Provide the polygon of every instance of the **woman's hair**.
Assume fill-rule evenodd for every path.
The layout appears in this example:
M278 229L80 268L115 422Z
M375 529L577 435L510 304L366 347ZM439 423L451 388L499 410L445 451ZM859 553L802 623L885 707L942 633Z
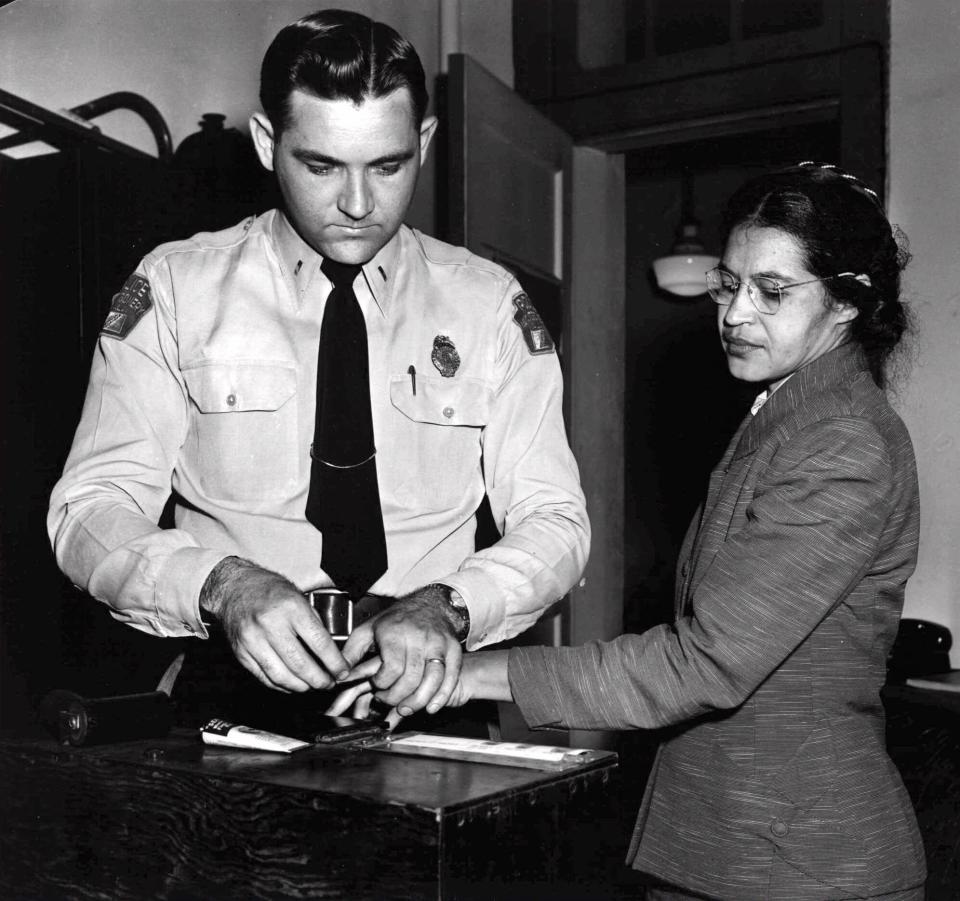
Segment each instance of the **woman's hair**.
M860 345L876 384L886 386L888 360L910 326L909 313L900 300L900 273L910 260L905 234L890 224L876 193L854 176L828 163L803 162L793 167L754 177L737 190L728 202L723 219L724 244L732 231L741 226L774 227L792 236L803 248L807 268L813 275L824 279L844 273L868 276L869 286L853 277L831 278L822 285L834 301L851 305L859 311L849 327L850 340Z
M415 125L419 129L427 109L428 98L423 67L414 47L393 29L360 14L339 10L324 10L303 18L281 29L267 49L261 67L260 98L263 109L278 134L288 125L289 97L295 88L329 100L347 99L359 105L368 97L384 97L402 88L408 88L412 100Z

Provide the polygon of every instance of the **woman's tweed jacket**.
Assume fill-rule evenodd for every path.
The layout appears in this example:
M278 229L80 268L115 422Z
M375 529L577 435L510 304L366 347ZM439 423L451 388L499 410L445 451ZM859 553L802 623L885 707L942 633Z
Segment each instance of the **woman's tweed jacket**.
M910 801L884 746L884 716L879 694L903 602L905 582L915 568L919 525L918 486L911 440L903 424L872 380L858 351L844 345L793 374L738 430L710 480L707 496L689 531L678 562L675 623L576 648L516 648L510 651L510 679L514 696L530 726L631 729L687 724L662 746L647 785L628 859L634 867L711 897L758 901L865 897L919 886L925 878L923 850Z

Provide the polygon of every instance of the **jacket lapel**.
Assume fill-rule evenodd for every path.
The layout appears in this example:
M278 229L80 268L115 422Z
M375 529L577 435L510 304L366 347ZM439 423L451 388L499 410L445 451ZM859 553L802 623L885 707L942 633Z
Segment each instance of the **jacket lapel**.
M689 599L708 571L729 533L742 492L747 484L754 455L775 429L788 417L794 414L808 398L839 382L847 381L864 369L864 362L858 349L849 345L844 345L819 358L797 372L777 389L755 415L748 413L731 440L723 457L711 474L707 496L689 558L684 558L677 601L677 612L681 615L689 611Z
M847 381L865 368L865 363L859 350L851 345L842 345L799 370L775 391L747 425L733 456L734 460L753 454L776 426L784 419L800 408L808 398L839 383Z

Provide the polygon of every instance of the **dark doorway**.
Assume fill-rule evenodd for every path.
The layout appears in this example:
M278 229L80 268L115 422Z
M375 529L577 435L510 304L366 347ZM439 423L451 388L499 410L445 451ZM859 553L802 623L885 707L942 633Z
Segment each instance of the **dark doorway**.
M841 140L838 122L820 122L631 151L626 154L627 220L625 427L625 629L637 632L671 617L675 562L686 528L706 488L706 479L759 389L730 377L720 350L714 306L705 295L680 299L657 289L650 270L653 258L670 253L681 214L681 173L685 168L693 174L694 211L708 252L720 255L720 215L726 198L751 174L808 159L837 160Z

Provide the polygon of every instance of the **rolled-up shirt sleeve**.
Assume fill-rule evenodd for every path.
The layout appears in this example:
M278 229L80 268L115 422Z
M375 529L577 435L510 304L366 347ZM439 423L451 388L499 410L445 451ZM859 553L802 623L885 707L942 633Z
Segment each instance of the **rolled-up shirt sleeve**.
M51 496L47 530L60 568L75 584L109 606L114 616L134 627L161 636L206 635L198 610L199 591L211 568L228 553L198 546L190 535L179 529L162 530L157 524L171 490L171 474L187 428L187 396L176 362L175 322L162 264L150 264L149 257L135 273L148 284L149 306L123 338L102 333L96 348L81 419L62 475Z
M585 566L589 552L590 528L576 462L567 442L562 413L562 376L555 349L540 346L523 314L529 302L518 283L511 281L498 308L497 394L482 436L484 480L491 509L502 538L492 546L467 557L454 575L438 579L461 593L470 612L471 625L466 647L471 649L510 638L528 628L575 585Z

